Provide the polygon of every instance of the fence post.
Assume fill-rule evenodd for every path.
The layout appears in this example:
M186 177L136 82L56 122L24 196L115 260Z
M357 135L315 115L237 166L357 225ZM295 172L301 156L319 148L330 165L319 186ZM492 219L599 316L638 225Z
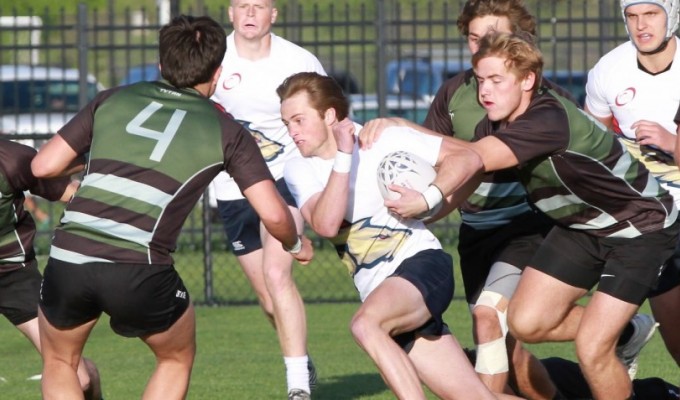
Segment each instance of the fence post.
M204 279L204 291L205 303L211 305L214 303L213 294L213 268L212 245L211 210L209 196L209 190L206 189L203 195L202 208L203 238L203 243Z
M378 0L376 5L377 9L376 28L376 48L377 90L378 112L378 116L383 117L387 116L386 95L387 92L385 70L387 45L388 41L386 32L387 20L385 9L385 0Z
M87 5L84 3L79 3L78 8L77 25L76 23L77 35L78 69L79 71L79 95L78 100L80 109L84 108L89 101L87 92L88 84L88 53L87 30Z

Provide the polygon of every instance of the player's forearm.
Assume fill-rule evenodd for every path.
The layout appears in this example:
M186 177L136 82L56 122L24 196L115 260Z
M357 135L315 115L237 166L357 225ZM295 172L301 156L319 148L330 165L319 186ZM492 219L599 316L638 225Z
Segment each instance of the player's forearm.
M444 196L450 196L448 201L453 207L457 207L468 198L480 183L484 167L480 156L472 150L463 147L449 151L439 165L438 172L433 184L438 187Z
M336 236L342 224L348 203L349 191L349 173L340 173L333 171L330 176L327 184L317 201L311 213L310 225L315 232L321 236L326 237L332 237Z

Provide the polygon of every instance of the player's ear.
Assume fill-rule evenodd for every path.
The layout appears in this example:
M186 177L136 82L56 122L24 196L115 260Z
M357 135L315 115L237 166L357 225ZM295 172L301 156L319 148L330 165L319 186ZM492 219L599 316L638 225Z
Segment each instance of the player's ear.
M335 109L333 107L329 107L324 113L324 122L328 125L330 125L336 122L337 122L337 118Z
M529 72L526 77L522 80L521 85L522 90L525 91L531 91L533 90L536 79L536 74L533 72Z
M271 23L272 24L274 24L276 20L278 15L278 11L277 8L274 7L272 10Z

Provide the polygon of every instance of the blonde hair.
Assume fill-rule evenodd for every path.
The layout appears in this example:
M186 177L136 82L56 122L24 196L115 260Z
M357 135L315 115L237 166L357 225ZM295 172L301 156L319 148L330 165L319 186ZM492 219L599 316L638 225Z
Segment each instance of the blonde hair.
M535 74L536 78L532 89L535 91L540 87L543 67L543 61L542 54L535 44L532 36L526 33L521 33L511 34L492 31L480 39L478 52L472 56L472 63L475 68L481 59L496 56L494 57L504 58L506 67L519 79L524 79L531 73Z

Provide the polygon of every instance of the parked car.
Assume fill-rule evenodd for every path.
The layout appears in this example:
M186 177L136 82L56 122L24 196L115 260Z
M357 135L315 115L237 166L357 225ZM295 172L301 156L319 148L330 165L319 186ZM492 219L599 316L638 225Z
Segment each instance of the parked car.
M416 58L414 59L403 59L390 61L386 66L387 82L387 88L388 94L399 94L404 96L421 97L433 97L444 81L471 67L469 62L458 59L447 60L441 59L431 60L427 58Z
M24 65L0 65L0 134L40 134L44 135L56 133L80 109L79 96L80 90L79 73L78 69L66 69L51 67ZM88 75L86 92L88 100L92 100L103 87L92 75ZM40 141L36 142L32 139L20 140L29 145L38 145Z
M160 79L161 77L158 63L151 64L142 64L133 66L128 69L125 75L118 85L125 85L135 83L141 81L155 81Z

